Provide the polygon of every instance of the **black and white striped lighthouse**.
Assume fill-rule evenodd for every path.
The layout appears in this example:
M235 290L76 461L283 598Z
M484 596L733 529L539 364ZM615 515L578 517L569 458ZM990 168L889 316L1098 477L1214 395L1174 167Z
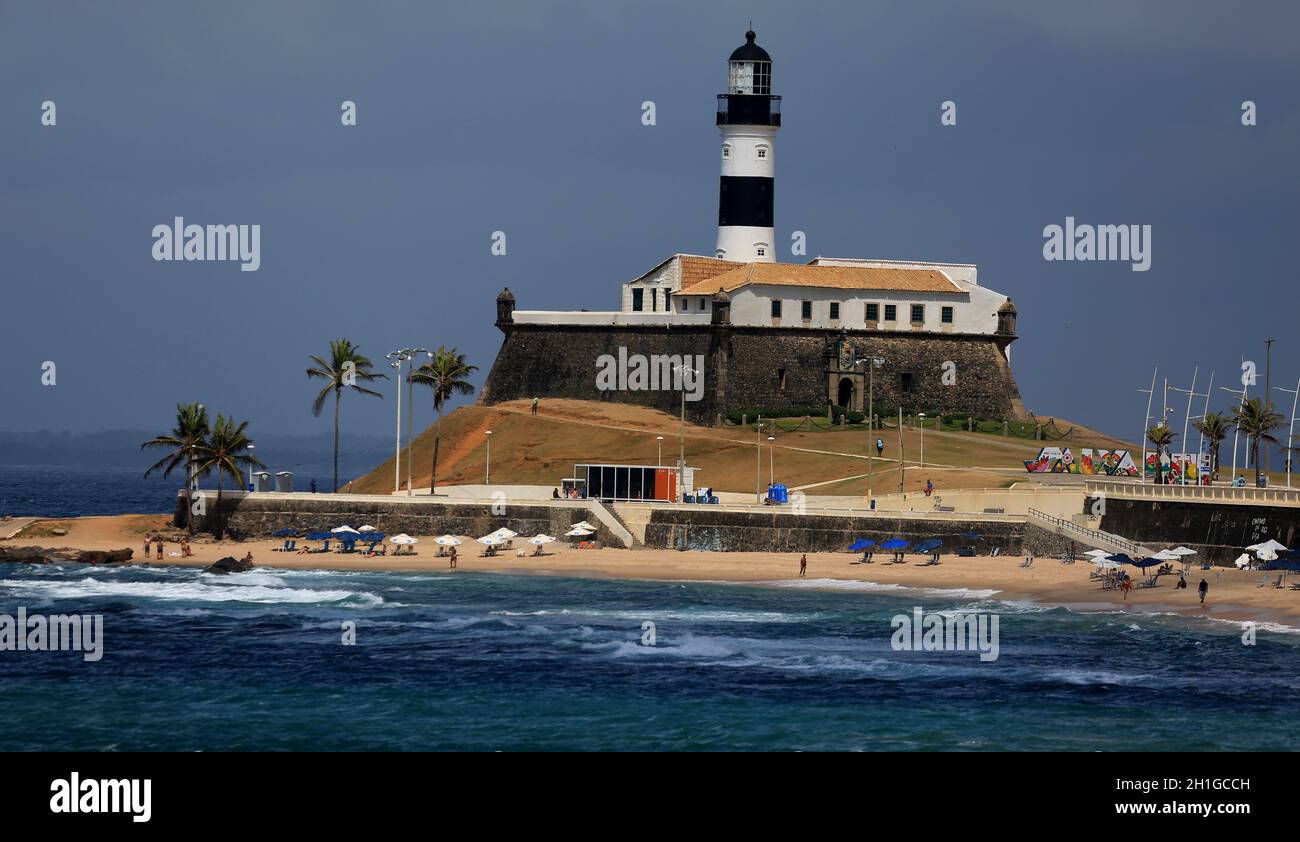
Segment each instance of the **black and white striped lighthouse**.
M770 55L755 43L756 34L752 30L745 33L746 43L734 51L729 58L727 93L718 96L717 123L722 137L718 240L715 253L717 257L742 262L775 262L774 221L774 140L780 125L780 97L771 94L772 67Z

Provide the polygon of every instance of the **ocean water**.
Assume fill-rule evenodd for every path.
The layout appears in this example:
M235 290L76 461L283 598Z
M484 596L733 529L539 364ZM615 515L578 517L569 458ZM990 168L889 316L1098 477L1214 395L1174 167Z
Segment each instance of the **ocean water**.
M987 592L916 590L864 585L836 590L833 582L781 582L766 586L590 580L521 575L258 571L221 578L182 568L9 567L0 567L0 613L100 613L104 623L104 658L88 664L78 652L0 652L0 750L347 750L351 749L600 750L994 750L1228 750L1300 748L1293 707L1300 684L1300 635L1262 630L1255 646L1243 646L1237 625L1183 617L1080 613L998 601ZM891 617L913 609L997 611L1001 657L983 664L974 652L896 652L890 647ZM342 645L343 623L356 623L356 645ZM655 646L642 645L643 622L656 624Z
M168 480L156 475L147 479L143 477L143 468L126 468L0 465L0 516L31 516L55 518L146 513L171 513L175 508L176 494L183 484L175 473ZM301 490L310 488L311 476L301 475L294 478ZM328 488L331 480L319 479L319 488ZM204 485L215 490L215 484L208 482Z

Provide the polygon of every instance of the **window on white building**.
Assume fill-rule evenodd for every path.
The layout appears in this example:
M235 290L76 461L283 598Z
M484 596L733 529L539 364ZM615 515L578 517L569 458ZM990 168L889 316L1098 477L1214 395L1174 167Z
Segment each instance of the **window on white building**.
M726 159L730 158L731 150L730 145L724 144L722 147L722 158Z
M765 256L766 250L764 246L758 246L756 249L756 255L760 257Z
M829 316L831 320L838 320L840 316L840 306L839 302L831 302L830 305Z
M887 304L885 306L885 312L884 321L889 322L894 322L897 318L897 305Z
M866 303L866 321L869 323L874 323L879 321L879 303Z
M944 306L941 310L941 322L945 324L952 324L954 321L954 308L951 306Z
M782 302L778 299L773 299L771 302L770 313L772 318L777 319L781 318L782 306Z
M910 310L910 318L912 323L924 323L924 305L918 304L912 304Z

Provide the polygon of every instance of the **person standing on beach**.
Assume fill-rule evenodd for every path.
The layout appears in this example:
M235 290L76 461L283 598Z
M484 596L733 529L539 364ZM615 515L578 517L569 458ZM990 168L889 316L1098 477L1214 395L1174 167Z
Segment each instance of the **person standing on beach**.
M451 548L449 563L449 569L457 569L457 550L454 544Z
M1203 606L1208 590L1208 582L1203 577L1198 587L1200 602Z
M149 558L151 545L152 542L150 537L146 537L144 544L144 550L143 557L146 561Z
M156 556L157 560L162 560L164 556L163 540L160 537L157 542Z
M799 577L805 577L806 573L807 563L807 557L805 553L801 558L800 565L799 573Z
M538 411L539 397L533 396L531 403L531 415L536 416Z
M1126 600L1132 585L1132 582L1129 576L1125 575L1121 584L1121 589L1125 600Z

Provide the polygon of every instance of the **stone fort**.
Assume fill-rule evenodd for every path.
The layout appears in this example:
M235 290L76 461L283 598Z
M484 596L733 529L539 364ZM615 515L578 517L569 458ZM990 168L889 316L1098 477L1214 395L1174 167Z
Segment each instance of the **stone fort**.
M640 404L676 413L681 407L695 423L714 423L727 413L768 408L835 405L865 413L870 393L878 414L884 408L1009 420L1026 416L1010 366L1010 346L1016 337L1017 310L1008 297L980 285L974 264L816 257L802 264L777 263L774 223L775 141L781 125L780 96L772 94L772 61L751 30L727 62L727 92L717 96L716 123L721 136L717 246L712 256L676 254L623 285L620 307L609 311L542 311L521 309L508 287L496 297L496 325L506 337L479 396L480 405L531 397L558 397ZM611 357L624 366L650 365L673 371L674 377L654 377L652 389L634 375L613 389L597 375Z

